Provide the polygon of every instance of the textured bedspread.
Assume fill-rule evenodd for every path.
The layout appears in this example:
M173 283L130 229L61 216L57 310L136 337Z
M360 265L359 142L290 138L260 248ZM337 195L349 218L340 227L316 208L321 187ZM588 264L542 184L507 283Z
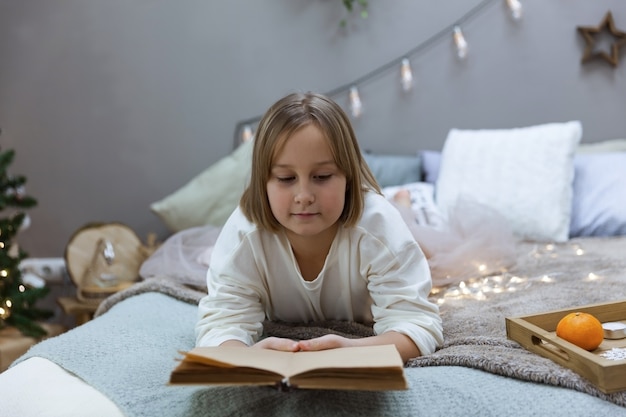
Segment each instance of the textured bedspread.
M220 410L205 415L246 415L241 405L244 400L257 407L262 403L277 415L296 410L309 415L327 412L332 404L334 415L358 414L357 409L372 415L419 415L416 411L420 403L445 400L451 385L458 380L457 395L467 395L468 407L478 386L488 396L500 396L505 406L493 404L494 415L523 415L541 405L550 409L552 415L570 415L572 407L581 408L572 415L583 415L586 408L595 415L626 415L626 392L603 394L579 375L549 360L529 352L506 338L505 318L588 304L626 299L626 238L572 240L559 246L520 243L518 264L507 273L441 291L433 296L439 301L444 324L445 346L434 354L410 360L407 370L411 391L376 393L293 392L283 396L270 389L165 387L177 350L189 349L193 344L193 328L195 321L195 304L204 293L177 284L165 278L148 280L112 297L102 304L98 312L99 318L64 335L36 346L26 355L47 357L74 372L114 400L129 415L144 415L146 401L174 408L167 415L200 415L213 402ZM329 322L304 325L267 323L266 333L296 338L310 337L333 331L341 334L358 336L370 334L371 328L359 324ZM444 415L450 408L434 408L431 404L424 408L424 415ZM346 407L344 414L331 399L341 395ZM518 414L509 407L525 402L529 407ZM87 349L87 359L79 363L82 349ZM229 411L224 408L231 404L239 404Z
M518 261L507 273L464 283L460 286L444 289L433 295L439 302L444 325L445 347L434 354L411 361L409 366L458 365L485 370L494 373L531 381L562 386L586 392L626 407L626 392L606 396L581 377L551 361L528 352L506 338L505 317L522 316L551 310L626 299L626 237L608 238L579 238L560 244L518 243ZM149 280L128 291L114 296L101 306L99 314L122 299L147 290L162 291L195 304L204 293L173 284L168 280ZM275 323L268 323L268 332L289 337L310 337L329 331L330 325L303 327L282 326ZM368 327L354 324L339 324L340 333L362 336L371 331Z
M525 417L529 415L616 417L626 415L626 409L592 396L572 390L504 377L466 367L438 366L405 369L410 390L378 392L309 390L284 392L268 387L200 387L168 386L167 381L178 350L191 348L194 341L191 329L195 322L196 307L161 293L150 292L137 295L117 304L101 317L63 335L36 346L26 355L48 358L86 381L113 401L127 417L152 416L174 417L227 416L331 416L388 416L392 417L409 416L502 416ZM307 334L304 328L275 326L286 334ZM310 334L325 331L321 325L310 329ZM359 325L352 330L349 325L338 330L360 332ZM82 415L91 415L88 409Z

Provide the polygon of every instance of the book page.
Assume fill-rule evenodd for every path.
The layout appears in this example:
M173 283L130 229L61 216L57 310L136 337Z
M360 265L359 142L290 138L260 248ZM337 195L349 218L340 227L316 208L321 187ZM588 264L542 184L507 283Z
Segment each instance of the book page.
M279 374L285 377L289 375L289 371L291 358L295 353L263 349L258 349L246 347L195 347L191 351L187 352L185 360L189 360L207 365L225 368L245 367L261 369Z
M288 372L287 376L292 376L316 369L321 368L343 369L360 368L366 369L403 367L403 363L398 351L394 345L382 345L378 346L349 347L309 352L296 352Z
M308 352L289 352L243 347L197 347L186 353L186 360L224 368L247 367L260 369L273 372L288 377L319 368L347 369L352 368L363 368L367 369L397 367L403 368L403 364L400 356L394 345L383 345L381 346L349 347Z

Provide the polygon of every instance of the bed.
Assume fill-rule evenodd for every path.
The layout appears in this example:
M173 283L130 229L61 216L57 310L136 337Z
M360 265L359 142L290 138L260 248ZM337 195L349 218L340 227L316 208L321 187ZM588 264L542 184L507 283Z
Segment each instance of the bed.
M410 211L421 228L437 230L448 250L432 254L434 288L431 297L439 304L444 326L445 345L432 355L411 359L405 367L409 390L378 392L309 390L282 392L270 387L228 387L168 386L167 381L178 354L193 347L197 302L204 293L204 276L219 226L234 207L246 177L251 145L245 144L151 207L174 233L141 265L141 281L103 301L92 321L36 345L0 376L0 415L29 416L151 416L324 415L421 416L484 415L626 416L626 391L606 395L580 375L524 348L506 336L505 318L626 299L626 140L618 139L581 144L582 126L575 121L501 130L451 130L440 151L417 150L411 155L364 154L389 198L400 188L412 189ZM265 323L265 334L304 339L329 332L356 337L371 334L371 328L365 324L332 321L315 323ZM458 213L460 197L469 195L504 218L514 238L495 249L487 245L504 241L501 235L480 236L481 225L465 223L466 217ZM497 255L482 259L478 270L475 261L484 253ZM462 247L467 250L453 254L452 247Z

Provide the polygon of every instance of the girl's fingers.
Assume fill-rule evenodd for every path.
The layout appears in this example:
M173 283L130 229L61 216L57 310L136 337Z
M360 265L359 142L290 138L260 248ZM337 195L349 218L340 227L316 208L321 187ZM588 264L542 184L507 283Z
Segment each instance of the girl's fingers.
M286 351L295 351L300 350L298 343L290 339L273 337L269 337L258 342L254 345L254 347L273 350Z

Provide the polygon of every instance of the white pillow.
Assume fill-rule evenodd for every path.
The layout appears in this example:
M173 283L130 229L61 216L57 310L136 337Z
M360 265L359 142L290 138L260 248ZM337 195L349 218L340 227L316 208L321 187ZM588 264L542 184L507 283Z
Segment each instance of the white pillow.
M514 233L525 240L562 242L568 239L572 203L574 167L573 158L582 135L582 126L578 120L564 123L554 123L520 128L484 130L465 130L451 129L443 147L440 171L436 186L436 203L444 214L460 197L471 198L496 210L508 220Z
M252 140L241 145L229 155L221 159L192 179L182 187L159 201L152 203L150 207L151 211L157 215L171 231L175 232L192 227L207 225L222 226L236 207L247 183L251 167Z

